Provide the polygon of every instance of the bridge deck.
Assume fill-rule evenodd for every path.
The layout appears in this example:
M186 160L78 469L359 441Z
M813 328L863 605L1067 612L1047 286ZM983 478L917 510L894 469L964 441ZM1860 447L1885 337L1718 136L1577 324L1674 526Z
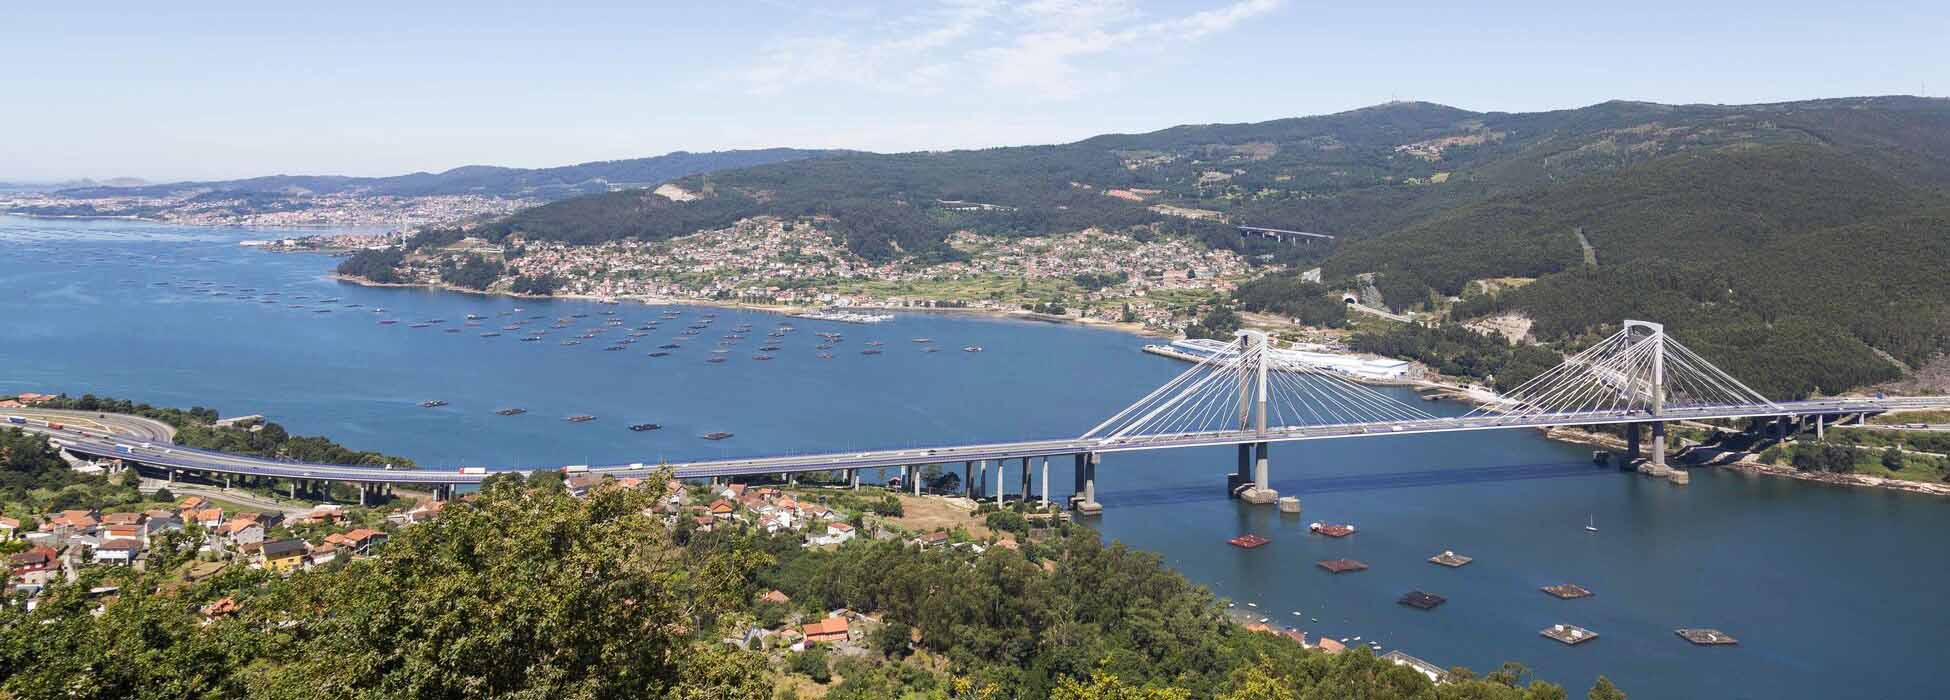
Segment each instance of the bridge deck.
M1950 396L1861 400L1826 399L1764 405L1673 407L1656 417L1644 412L1609 411L1525 416L1494 415L1420 420L1269 428L1266 432L1231 430L1108 439L1076 438L935 447L775 456L662 464L633 463L592 466L591 472L623 476L642 476L667 467L680 479L754 474L884 468L909 465L1042 457L1093 452L1101 453L1189 447L1523 428L1784 416L1831 415L1925 409L1950 409ZM15 427L46 433L62 441L69 451L85 455L122 458L157 467L214 473L354 482L447 485L477 483L497 472L554 470L560 467L493 469L487 474L464 474L452 469L391 470L373 467L284 462L153 443L149 447L111 432L68 426L59 431L32 422Z

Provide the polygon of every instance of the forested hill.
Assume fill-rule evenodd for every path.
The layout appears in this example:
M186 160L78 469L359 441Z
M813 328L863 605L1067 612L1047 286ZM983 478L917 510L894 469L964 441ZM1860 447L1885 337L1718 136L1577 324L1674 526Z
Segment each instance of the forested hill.
M471 165L436 173L421 172L389 177L360 177L317 175L279 175L227 181L184 182L126 187L85 187L60 190L60 194L71 197L165 196L181 192L203 190L229 193L312 194L360 193L374 195L419 196L467 194L552 199L609 190L614 186L652 186L669 180L727 168L738 168L815 157L829 152L786 148L698 153L679 151L659 156L534 169Z
M724 226L753 215L822 216L856 253L873 260L952 258L944 239L959 229L1014 236L1156 224L1290 268L1283 275L1320 263L1329 288L1349 288L1355 275L1376 273L1383 304L1397 309L1446 310L1454 321L1503 312L1535 317L1537 339L1572 345L1629 315L1673 321L1675 332L1767 377L1765 390L1781 396L1866 385L1892 378L1950 348L1950 291L1944 288L1941 216L1950 202L1950 100L1892 96L1733 106L1610 102L1577 109L1535 113L1482 113L1425 103L1393 103L1336 114L1253 123L1181 126L1143 134L1105 135L1069 144L891 155L852 153L692 175L673 182L688 193L675 199L636 189L572 198L445 234L535 238L591 243L622 238L661 239ZM1238 238L1234 223L1338 235L1338 245L1305 247ZM1475 296L1472 281L1500 277L1543 278L1528 288L1499 297ZM1763 347L1796 348L1769 357Z

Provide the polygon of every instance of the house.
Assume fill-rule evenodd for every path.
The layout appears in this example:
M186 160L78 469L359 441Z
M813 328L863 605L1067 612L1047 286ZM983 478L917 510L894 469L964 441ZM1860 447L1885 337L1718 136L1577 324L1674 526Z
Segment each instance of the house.
M182 500L178 506L179 510L200 510L208 505L208 501L200 496L191 496Z
M231 543L237 545L263 542L265 535L265 527L254 519L237 519L226 523L218 529L218 534L224 537Z
M730 499L735 501L741 499L744 495L747 488L745 484L731 483L720 489L719 494L722 498Z
M183 522L173 514L164 514L160 516L152 515L143 520L140 530L140 534L145 543L149 542L155 537L169 531L179 531L183 529Z
M710 515L698 515L693 518L693 522L695 526L695 530L699 532L711 532L717 519Z
M290 539L265 542L258 548L262 567L280 573L288 573L303 563L306 547L302 540Z
M333 545L328 543L316 546L306 557L305 564L307 568L313 568L324 565L336 560L338 549Z
M1345 651L1345 646L1341 643L1331 638L1322 636L1316 643L1315 647L1330 654L1338 654Z
M14 538L15 534L21 527L21 521L12 518L0 517L0 542L10 541Z
M583 474L564 480L564 486L572 497L581 498L586 497L590 491L600 484L605 477L601 475Z
M105 525L98 528L97 533L103 540L116 539L137 539L141 537L141 529L139 525L133 524L118 524L116 525Z
M32 574L52 571L59 568L59 553L56 549L46 546L34 546L27 550L11 555L9 563L13 578L25 579Z
M385 542L389 536L385 532L366 528L359 528L344 534L348 547L356 554L369 554L372 548Z
M213 507L198 510L193 513L191 521L207 529L214 529L220 527L225 521L222 509Z
M104 542L96 548L95 557L96 561L101 564L127 566L133 564L135 560L142 550L142 543L136 539L112 539Z
M112 513L101 516L99 520L101 525L112 526L133 526L139 524L142 520L144 516L140 513L126 512L120 513Z
M911 541L912 544L916 544L924 550L932 546L939 546L947 543L949 539L948 533L940 531L935 531L920 536Z
M842 522L834 522L827 525L824 534L813 538L811 543L817 545L840 544L853 539L856 534L855 529L850 524Z
M736 508L730 503L724 500L718 500L709 505L709 512L712 517L719 519L730 519Z
M805 635L806 641L816 643L831 643L848 641L849 626L847 620L841 617L829 617L814 623L802 626L800 631Z
M1399 665L1411 668L1422 674L1433 682L1442 683L1448 674L1443 668L1427 661L1405 653L1399 650L1393 650L1379 657L1383 660Z

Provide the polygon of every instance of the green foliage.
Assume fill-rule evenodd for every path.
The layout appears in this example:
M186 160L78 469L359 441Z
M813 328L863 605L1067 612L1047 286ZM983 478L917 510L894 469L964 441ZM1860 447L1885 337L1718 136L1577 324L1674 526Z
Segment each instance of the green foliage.
M1412 359L1427 365L1444 375L1487 380L1493 377L1495 386L1505 388L1515 387L1560 363L1563 357L1558 353L1530 344L1510 345L1500 336L1481 333L1456 325L1407 324L1382 332L1362 332L1350 337L1349 347L1355 351Z
M1233 295L1240 307L1248 311L1270 313L1291 317L1306 325L1331 328L1337 328L1346 326L1346 306L1339 296L1322 285L1300 281L1297 274L1271 273L1241 284Z
M751 551L679 552L662 535L662 526L643 514L656 497L643 490L602 489L585 501L503 480L490 486L475 500L452 503L438 520L399 532L377 557L285 579L236 567L216 578L178 590L166 572L91 571L121 586L121 595L104 602L87 594L100 578L52 586L36 610L0 606L0 696L12 698L179 698L183 697L340 698L716 698L758 700L770 696L760 656L726 647L712 639L714 619L740 602L727 595L763 558ZM225 595L238 601L239 613L206 625L198 608Z
M1205 313L1199 320L1187 326L1184 332L1188 338L1205 338L1231 342L1243 323L1235 309L1227 305L1219 304Z
M1026 535L1028 528L1028 521L1020 514L1013 511L999 510L988 514L985 518L985 523L990 529Z
M546 274L537 276L524 275L516 276L512 283L511 291L518 294L545 296L552 294L560 288L564 282L560 277L552 274Z
M336 273L343 276L364 279L379 283L397 283L403 280L396 270L404 262L404 251L398 248L365 249L357 251L340 262L336 267Z
M827 652L822 646L814 644L808 647L805 651L789 655L787 659L787 667L791 672L804 675L822 685L830 682L832 677Z
M457 262L450 258L440 271L441 280L448 284L467 289L484 290L500 278L505 271L505 266L500 262L477 255L462 256Z

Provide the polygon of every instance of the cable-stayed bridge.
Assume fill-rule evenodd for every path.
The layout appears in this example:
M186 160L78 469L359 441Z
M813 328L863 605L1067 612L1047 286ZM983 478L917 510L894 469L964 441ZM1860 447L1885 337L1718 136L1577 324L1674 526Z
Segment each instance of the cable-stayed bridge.
M619 476L646 476L666 468L685 479L840 471L857 487L861 470L900 468L918 492L920 466L962 463L968 485L977 466L995 466L998 499L1007 491L1003 473L1010 462L1020 462L1021 496L1031 495L1034 468L1040 459L1043 499L1050 498L1049 463L1052 458L1072 458L1076 507L1087 512L1096 509L1095 473L1104 455L1130 451L1232 445L1238 448L1237 470L1229 476L1229 491L1252 502L1270 502L1278 497L1269 485L1269 446L1279 442L1486 430L1616 424L1629 425L1630 453L1636 457L1641 425L1650 425L1652 446L1644 471L1665 475L1665 425L1670 421L1757 418L1804 419L1819 429L1830 419L1912 409L1950 409L1950 397L1771 401L1671 338L1655 323L1627 320L1619 331L1466 415L1436 416L1335 372L1276 353L1266 333L1242 330L1234 342L1206 354L1189 369L1081 435L1073 438L651 464L390 470L373 467L293 463L176 447L150 438L155 428L129 422L53 427L47 417L17 426L53 434L70 453L122 459L168 475L195 473L228 480L234 476L288 480L292 482L432 485L444 492L457 485L479 483L496 472L562 470Z

